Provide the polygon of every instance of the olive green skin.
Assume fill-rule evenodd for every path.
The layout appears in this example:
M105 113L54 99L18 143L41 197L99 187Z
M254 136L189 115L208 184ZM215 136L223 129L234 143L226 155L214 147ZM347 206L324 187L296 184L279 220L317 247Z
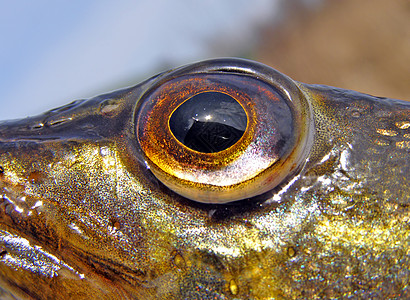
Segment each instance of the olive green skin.
M409 184L410 120L410 102L375 97L347 90L324 86L301 84L281 75L296 86L309 104L312 114L312 141L304 164L273 190L256 197L227 204L209 204L197 203L175 194L158 181L146 166L144 156L135 138L135 110L141 95L168 73L164 73L133 87L70 104L35 117L0 123L0 187L2 195L0 210L0 298L5 299L317 299L384 299L409 298L410 266L410 188ZM251 71L261 78L270 68L250 61L231 59L222 59L200 63L206 68L207 64L233 65L235 72L241 68Z

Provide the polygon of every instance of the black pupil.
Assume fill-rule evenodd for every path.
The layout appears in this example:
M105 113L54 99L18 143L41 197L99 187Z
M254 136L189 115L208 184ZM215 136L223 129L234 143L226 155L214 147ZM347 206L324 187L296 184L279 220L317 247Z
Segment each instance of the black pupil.
M247 123L247 117L245 112L241 105L233 98L228 95L217 92L204 92L194 96L179 106L172 114L169 121L169 125L172 132L177 139L186 146L199 152L208 153L218 152L226 149L235 144L242 136L246 129Z

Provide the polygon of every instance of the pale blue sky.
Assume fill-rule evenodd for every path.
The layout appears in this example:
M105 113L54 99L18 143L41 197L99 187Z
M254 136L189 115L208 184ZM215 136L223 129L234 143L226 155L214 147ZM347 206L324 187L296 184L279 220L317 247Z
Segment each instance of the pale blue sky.
M224 1L214 0L201 1L189 0L170 1L166 0L144 1L123 0L119 1L8 1L0 0L0 119L18 118L40 113L79 98L87 98L99 93L137 82L166 68L180 65L215 56L237 55L246 49L252 41L256 28L266 22L273 20L278 12L277 5L281 0L228 0Z

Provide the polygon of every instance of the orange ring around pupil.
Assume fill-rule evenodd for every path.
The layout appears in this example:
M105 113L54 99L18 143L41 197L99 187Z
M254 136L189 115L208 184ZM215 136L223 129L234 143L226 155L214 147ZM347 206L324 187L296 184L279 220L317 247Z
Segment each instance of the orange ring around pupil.
M174 167L199 169L206 168L217 168L236 158L246 147L251 141L253 124L251 120L255 120L255 114L252 101L247 94L240 90L236 89L219 80L214 80L226 76L220 75L198 75L196 76L188 76L172 80L162 86L149 96L149 102L153 103L152 109L144 119L145 121L143 126L139 125L139 129L144 128L142 135L140 130L139 138L144 151L150 160L157 164L161 169L168 170ZM215 153L205 153L196 151L184 146L181 142L176 139L169 128L169 120L172 114L180 105L194 96L204 92L217 92L226 94L235 99L243 107L248 119L248 125L242 138L242 142L238 143L223 151Z
M136 131L138 141L145 155L146 162L156 176L166 185L175 191L189 198L200 201L217 201L213 197L221 197L222 201L235 200L253 195L259 190L264 190L277 183L282 175L268 170L279 160L280 167L295 146L293 106L270 84L249 75L235 74L207 74L184 75L169 80L148 92L139 100L141 103L136 114ZM237 101L246 113L247 124L245 131L238 141L231 146L219 152L207 153L196 151L186 146L174 136L169 126L170 119L174 112L184 103L196 95L208 92L213 92L225 94Z

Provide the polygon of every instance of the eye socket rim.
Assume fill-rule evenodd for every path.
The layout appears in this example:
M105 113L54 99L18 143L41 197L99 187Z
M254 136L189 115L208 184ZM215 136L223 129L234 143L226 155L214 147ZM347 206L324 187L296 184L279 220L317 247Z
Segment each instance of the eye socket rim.
M292 111L296 135L293 147L273 165L269 167L254 178L241 183L224 186L205 185L180 178L159 168L145 155L146 163L157 178L172 190L185 197L199 202L210 203L225 203L252 197L270 190L296 173L297 170L301 169L306 159L313 142L313 130L310 125L314 123L310 105L297 85L293 80L273 69L262 64L242 59L215 59L194 64L179 68L173 71L167 72L165 76L159 78L157 82L141 97L136 106L135 113L136 126L134 128L138 137L138 113L145 96L150 94L161 86L174 79L184 76L189 76L203 74L227 74L247 76L266 83L278 92L288 104ZM236 144L222 151L213 153L204 153L209 157L216 156L240 144L247 132L250 123L247 109L244 109L247 114L248 120L247 128L244 134ZM279 171L283 169L288 175L273 179L266 174ZM267 184L267 188L257 188L255 182L262 186ZM247 192L249 182L255 186ZM174 137L181 146L186 147ZM291 163L287 162L290 158ZM238 151L238 155L242 153Z

